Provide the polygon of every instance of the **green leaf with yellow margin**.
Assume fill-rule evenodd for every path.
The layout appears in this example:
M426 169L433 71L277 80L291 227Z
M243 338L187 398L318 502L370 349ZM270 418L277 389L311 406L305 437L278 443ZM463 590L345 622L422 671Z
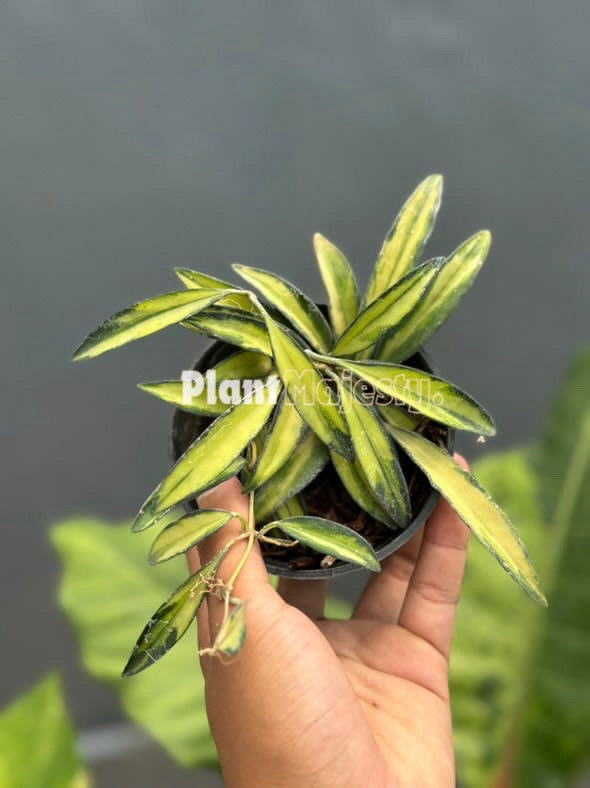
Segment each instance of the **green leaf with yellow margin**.
M127 343L144 337L171 325L178 323L208 307L223 296L223 292L218 290L202 290L198 291L181 291L159 296L137 303L130 307L115 314L90 333L73 355L73 361L94 357Z
M546 603L536 572L529 558L525 547L512 523L473 476L456 463L449 454L418 434L390 426L389 430L396 441L423 472L432 484L459 514L474 534L490 551L504 568L525 591L536 601L542 604Z
M331 242L318 232L314 236L314 247L319 268L329 301L329 312L332 326L336 336L340 336L357 316L359 309L359 295L355 276L350 264L342 252Z
M366 294L365 303L370 304L404 276L418 260L432 231L441 201L443 180L441 175L431 175L420 184L403 206L385 240L377 260Z
M376 349L374 357L388 361L402 361L408 358L424 344L446 320L454 310L463 296L473 283L488 253L491 243L491 234L484 229L466 241L444 262L432 284L415 310L396 331L384 337Z
M332 345L332 333L328 324L317 306L292 284L276 274L255 268L237 264L233 264L233 268L240 276L259 290L269 303L281 312L304 338L317 350L321 352L327 352Z

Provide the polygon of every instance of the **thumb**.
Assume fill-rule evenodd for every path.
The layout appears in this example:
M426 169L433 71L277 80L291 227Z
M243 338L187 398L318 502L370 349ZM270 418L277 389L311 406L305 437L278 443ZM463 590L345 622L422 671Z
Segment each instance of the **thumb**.
M262 595L276 595L270 584L258 542L254 540L250 553L234 582L232 596L244 600L251 600ZM198 500L199 508L218 508L235 512L248 521L249 513L249 496L242 493L242 486L238 478L234 477L201 495ZM192 550L187 554L191 573L210 561L233 539L243 533L242 521L236 517L200 544L198 550ZM248 539L243 539L232 546L223 561L217 575L221 582L228 583L248 547ZM223 620L224 606L223 601L211 593L207 598L209 634L212 642Z

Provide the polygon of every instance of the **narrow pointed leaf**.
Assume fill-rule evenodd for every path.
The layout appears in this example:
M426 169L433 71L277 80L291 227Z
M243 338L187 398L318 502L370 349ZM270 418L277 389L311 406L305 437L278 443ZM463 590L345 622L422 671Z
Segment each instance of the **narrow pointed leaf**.
M251 351L239 351L232 354L217 364L214 368L216 381L220 382L224 380L237 379L241 380L245 378L256 379L266 377L272 371L272 360L267 356Z
M441 175L431 175L421 183L403 206L385 240L374 269L367 292L365 303L370 304L384 292L404 276L419 258L432 231L441 200L443 180Z
M438 271L442 262L440 259L435 259L410 272L375 300L361 312L340 338L331 352L335 355L350 355L370 347L382 337L395 330L416 309Z
M176 268L175 272L179 278L187 288L191 289L210 288L221 289L230 291L229 295L225 295L217 302L221 306L226 306L243 309L248 312L257 312L247 292L240 292L241 288L237 289L233 284L209 275L198 272L185 268Z
M220 630L215 640L215 650L220 652L228 656L234 656L238 654L245 642L247 634L247 630L245 618L245 602L240 602L235 606L230 615Z
M320 473L327 463L329 458L328 452L324 445L312 431L308 431L289 462L283 465L273 477L256 491L255 498L255 516L257 522L263 522L268 519L277 508L302 490Z
M352 498L359 506L376 520L395 529L397 525L386 511L370 487L357 459L351 462L332 452L331 460L342 483ZM288 515L281 513L283 517Z
M418 426L423 418L418 414L413 413L404 407L393 404L387 404L381 405L377 404L378 413L381 419L389 425L412 431Z
M304 501L301 494L297 494L288 499L275 510L274 515L275 519L281 519L293 516L303 516L307 513ZM336 457L340 457L340 455L335 455Z
M392 441L371 405L361 402L345 384L340 384L339 388L343 409L350 433L357 461L371 490L394 521L401 527L407 526L411 517L411 506L406 482Z
M265 313L266 324L272 345L273 353L278 372L290 398L302 417L323 442L335 451L345 456L351 457L350 440L344 418L338 409L338 404L330 388L306 354L290 335Z
M336 335L340 336L357 316L359 308L359 296L356 280L350 264L342 252L326 238L317 232L314 237L314 247L321 275L329 300L329 312L332 326Z
M243 278L258 289L269 303L278 309L313 347L321 352L327 352L332 344L332 334L329 326L318 307L297 288L289 282L275 274L263 270L242 265L235 264L231 267Z
M241 348L271 356L272 352L270 342L264 321L258 317L241 310L229 307L211 307L193 318L183 321L183 326L199 333L214 337Z
M163 657L183 636L193 620L197 611L210 589L214 575L225 555L222 551L211 561L177 588L171 596L156 611L145 626L138 639L123 673L125 677L135 674L149 667Z
M184 402L183 385L183 380L173 380L171 381L161 381L138 384L138 388L184 411L215 418L228 410L229 405L224 403L217 397L213 403L206 387L199 395L192 395L189 402Z
M446 320L454 310L463 296L473 283L488 253L491 243L491 234L487 231L481 231L461 245L443 264L432 284L415 310L397 330L384 338L376 350L374 357L389 361L401 361L408 358L426 342Z
M139 339L176 323L180 322L206 308L222 297L223 292L208 289L197 291L181 291L158 296L138 303L115 314L89 334L74 354L73 361L93 357L132 341Z
M217 289L235 289L235 285L224 280L210 275L182 267L178 267L174 269L175 273L185 286L190 289L198 289L202 288Z
M372 547L366 539L348 527L324 518L306 516L302 517L292 517L272 523L286 534L318 552L333 556L342 560L357 564L376 572L380 572L380 565Z
M410 457L424 472L432 484L457 512L479 540L485 545L517 583L537 601L546 604L535 569L530 561L525 547L516 530L507 517L472 475L459 466L450 455L416 433L390 427L392 435Z
M403 403L436 421L461 429L487 435L495 435L495 426L489 414L474 399L447 381L416 369L399 365L367 361L358 362L314 355L314 357L347 370L371 384L375 389L391 399L391 402Z
M185 516L164 528L152 544L149 556L150 564L160 563L185 552L192 547L221 528L234 517L234 513L218 509L204 509Z
M261 453L252 473L244 488L244 492L251 492L270 479L280 468L285 462L289 461L295 451L302 440L308 427L291 401L283 390L275 412L272 423L266 437Z
M133 525L134 530L142 530L157 521L163 514L175 505L189 498L194 497L217 483L220 475L238 456L265 424L275 404L276 391L269 385L263 387L264 402L249 401L245 400L231 408L213 422L197 439L178 460L166 477L145 502Z

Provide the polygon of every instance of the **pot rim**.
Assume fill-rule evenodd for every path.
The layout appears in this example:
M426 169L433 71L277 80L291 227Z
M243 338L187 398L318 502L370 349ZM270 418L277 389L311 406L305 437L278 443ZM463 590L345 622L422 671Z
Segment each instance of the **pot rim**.
M369 571L358 565L338 560L330 567L311 569L289 569L288 564L268 556L263 558L268 572L273 575L298 580L323 580L359 571ZM400 532L392 532L395 534L391 540L374 552L380 562L398 550L412 538L424 525L433 512L441 496L436 489L432 488L407 528ZM233 350L233 346L216 339L194 362L193 369L207 368L212 357L222 348L227 347ZM180 420L190 414L175 407L170 438L170 453L175 463L181 453L177 452L176 446L178 425ZM431 361L430 357L424 349L420 348L413 356L419 356L430 374L438 374ZM447 450L450 455L454 448L456 430L447 426L446 445ZM187 511L195 511L196 503L192 499L185 502L184 506Z

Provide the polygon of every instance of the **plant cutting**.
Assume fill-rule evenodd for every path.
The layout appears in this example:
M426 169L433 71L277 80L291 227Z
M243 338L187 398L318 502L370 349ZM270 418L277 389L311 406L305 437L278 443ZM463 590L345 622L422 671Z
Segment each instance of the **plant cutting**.
M475 278L487 254L491 238L486 230L473 235L448 257L419 262L439 209L443 178L434 174L423 181L405 203L384 242L364 296L361 300L354 275L343 253L322 235L314 236L315 251L328 298L327 310L316 304L289 282L274 273L242 265L232 266L248 287L244 288L185 268L175 271L187 289L148 299L118 313L94 330L76 351L74 360L89 358L174 324L218 340L211 350L178 380L141 384L142 389L176 406L174 444L178 460L142 506L132 526L134 532L163 525L150 550L150 561L157 564L182 554L238 516L243 529L207 564L183 583L156 611L140 635L124 672L134 675L162 657L182 637L207 595L217 595L224 603L225 617L208 654L237 655L246 638L244 601L234 597L233 585L257 542L271 572L299 577L321 577L358 567L379 571L381 559L399 547L423 524L441 493L498 561L537 602L546 603L535 571L514 526L472 475L462 469L449 453L456 428L487 436L496 433L492 418L473 398L434 372L421 348L454 309ZM196 509L195 497L238 473L250 502L248 518L220 509ZM234 545L242 540L247 546L231 578L222 583L217 571Z

